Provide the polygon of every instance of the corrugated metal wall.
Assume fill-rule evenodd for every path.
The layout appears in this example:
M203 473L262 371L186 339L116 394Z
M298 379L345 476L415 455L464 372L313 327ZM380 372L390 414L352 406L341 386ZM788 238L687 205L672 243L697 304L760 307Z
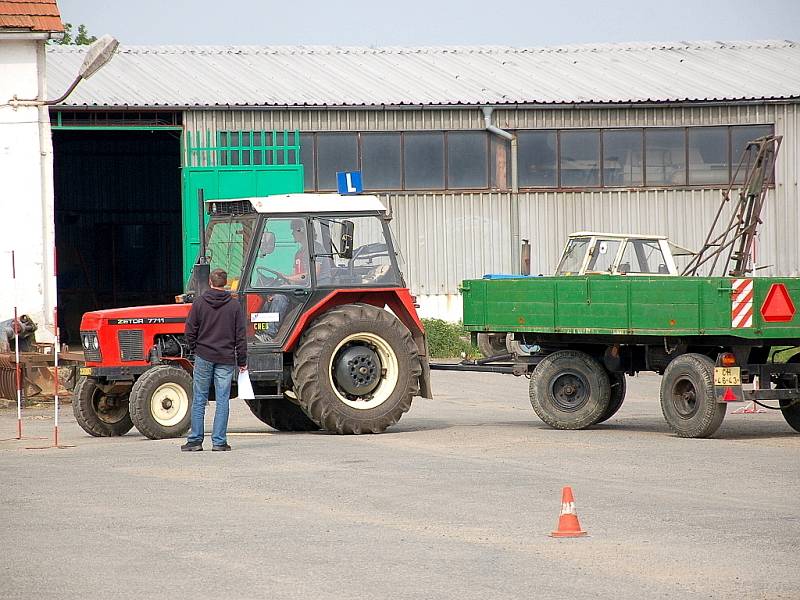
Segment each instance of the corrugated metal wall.
M507 129L762 124L774 123L776 133L785 137L778 159L775 190L770 196L758 251L758 265L772 265L759 274L798 274L800 270L800 203L798 199L798 162L800 158L800 104L744 104L712 107L684 106L605 108L498 109L494 115L494 123ZM457 294L460 280L489 272L512 272L510 227L512 217L512 193L404 193L381 195L392 207L398 244L405 259L407 277L415 294ZM569 232L584 229L667 234L678 244L699 249L720 199L720 189L636 190L569 192L522 192L518 194L520 235L533 243L532 272L551 272ZM372 131L391 130L482 129L483 119L479 108L450 109L410 108L370 110L320 109L308 110L188 111L184 118L186 130L295 129L302 131Z

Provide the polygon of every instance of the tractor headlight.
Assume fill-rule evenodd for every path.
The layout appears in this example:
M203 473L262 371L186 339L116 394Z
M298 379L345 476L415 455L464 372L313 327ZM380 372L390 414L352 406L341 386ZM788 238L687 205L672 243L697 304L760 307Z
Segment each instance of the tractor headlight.
M99 339L96 331L83 331L81 334L81 342L86 360L93 361L100 361L101 359Z

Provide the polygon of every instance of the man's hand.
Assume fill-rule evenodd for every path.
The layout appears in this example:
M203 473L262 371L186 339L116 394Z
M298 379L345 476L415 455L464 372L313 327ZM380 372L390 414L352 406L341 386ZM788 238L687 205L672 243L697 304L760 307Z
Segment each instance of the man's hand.
M247 367L246 365L244 366L240 366L239 368L239 372L242 373L246 372L247 371Z

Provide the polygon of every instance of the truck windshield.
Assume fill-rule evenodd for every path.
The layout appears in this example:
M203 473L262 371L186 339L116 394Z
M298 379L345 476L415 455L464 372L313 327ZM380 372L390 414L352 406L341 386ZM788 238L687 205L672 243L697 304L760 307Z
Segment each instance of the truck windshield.
M222 269L228 273L228 283L226 287L232 290L238 290L246 255L246 251L250 245L256 221L254 216L231 215L212 219L209 224L206 232L207 254L210 259L211 270Z
M571 275L578 274L581 268L589 242L589 238L571 238L568 242L556 273L558 275Z

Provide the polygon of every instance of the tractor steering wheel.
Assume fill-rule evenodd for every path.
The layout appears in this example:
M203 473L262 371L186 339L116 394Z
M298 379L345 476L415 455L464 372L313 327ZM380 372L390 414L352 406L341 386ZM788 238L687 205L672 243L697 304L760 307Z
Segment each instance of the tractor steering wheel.
M269 276L264 274L264 272L268 273L272 275L271 279L275 280L279 280L284 283L291 286L291 283L285 275L278 271L262 266L256 266L255 269L259 276L265 279L270 279Z

